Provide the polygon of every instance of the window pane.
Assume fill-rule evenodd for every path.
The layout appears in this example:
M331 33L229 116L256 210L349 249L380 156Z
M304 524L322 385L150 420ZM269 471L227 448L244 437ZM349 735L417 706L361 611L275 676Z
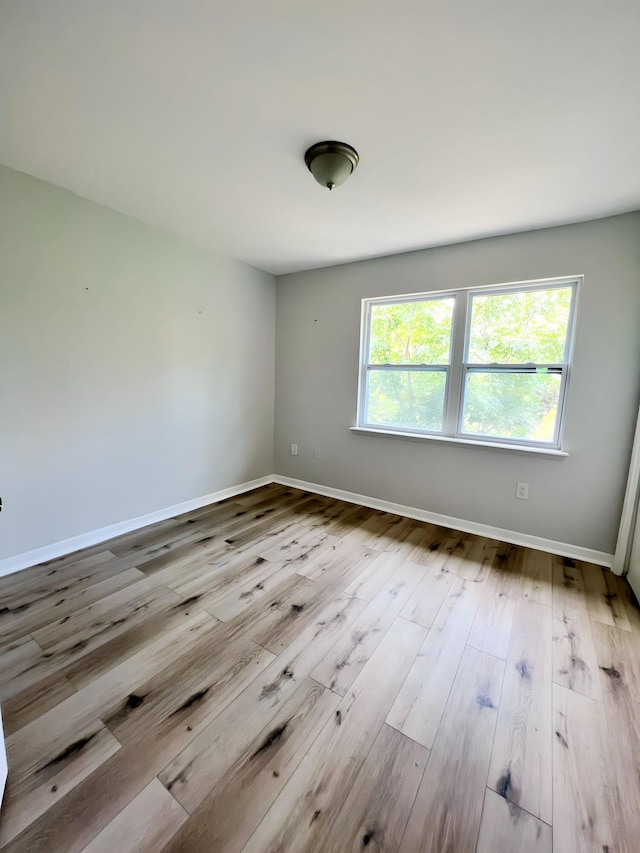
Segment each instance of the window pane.
M394 426L410 429L442 431L446 380L446 371L399 371L371 370L368 374L368 403L365 418L367 423L388 426Z
M463 418L463 431L470 434L553 443L560 394L561 378L560 374L469 371L466 376L466 388Z
M483 364L497 363L510 364L534 363L549 364L563 363L572 292L572 287L473 296L468 359L468 363Z
M444 299L394 304L372 304L371 309L371 329L369 362L375 364L448 364L450 360L450 347L454 297Z

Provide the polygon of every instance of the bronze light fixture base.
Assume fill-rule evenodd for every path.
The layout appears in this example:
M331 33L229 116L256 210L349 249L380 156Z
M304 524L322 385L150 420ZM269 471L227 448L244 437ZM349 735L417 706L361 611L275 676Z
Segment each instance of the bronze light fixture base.
M314 144L305 152L305 163L319 184L326 187L330 190L344 183L356 168L359 161L359 155L353 147L345 143L336 141L325 141Z

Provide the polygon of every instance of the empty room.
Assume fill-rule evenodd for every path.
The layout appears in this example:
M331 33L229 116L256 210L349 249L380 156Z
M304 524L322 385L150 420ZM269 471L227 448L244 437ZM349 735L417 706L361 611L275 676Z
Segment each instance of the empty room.
M375 0L310 4L288 0L5 0L0 6L0 846L2 853L636 853L640 848L640 195L640 5L635 1Z

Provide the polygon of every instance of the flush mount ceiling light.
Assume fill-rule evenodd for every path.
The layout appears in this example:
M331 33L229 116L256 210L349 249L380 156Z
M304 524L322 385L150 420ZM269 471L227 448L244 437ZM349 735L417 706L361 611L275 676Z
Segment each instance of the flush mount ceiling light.
M353 147L345 143L334 141L323 141L315 144L309 148L305 154L305 163L318 183L330 190L344 183L358 165L359 155Z

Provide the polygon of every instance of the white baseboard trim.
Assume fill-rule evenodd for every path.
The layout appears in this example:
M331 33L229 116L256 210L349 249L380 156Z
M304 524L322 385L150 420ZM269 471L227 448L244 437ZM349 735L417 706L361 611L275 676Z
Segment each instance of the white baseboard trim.
M263 477L234 486L135 518L101 528L27 552L0 560L0 577L49 561L104 542L116 537L272 483L278 484L385 511L469 533L597 564L611 569L615 555L608 553L465 520L297 479L278 475L268 475Z
M513 544L527 547L611 568L613 564L614 555L608 553L543 538L444 515L375 498L287 477L276 475L273 482L286 486L316 493L325 496L393 513L415 519Z
M194 510L272 483L275 479L271 474L257 479L243 483L135 518L120 522L51 544L37 549L0 560L0 577L52 560L101 543L121 535Z

